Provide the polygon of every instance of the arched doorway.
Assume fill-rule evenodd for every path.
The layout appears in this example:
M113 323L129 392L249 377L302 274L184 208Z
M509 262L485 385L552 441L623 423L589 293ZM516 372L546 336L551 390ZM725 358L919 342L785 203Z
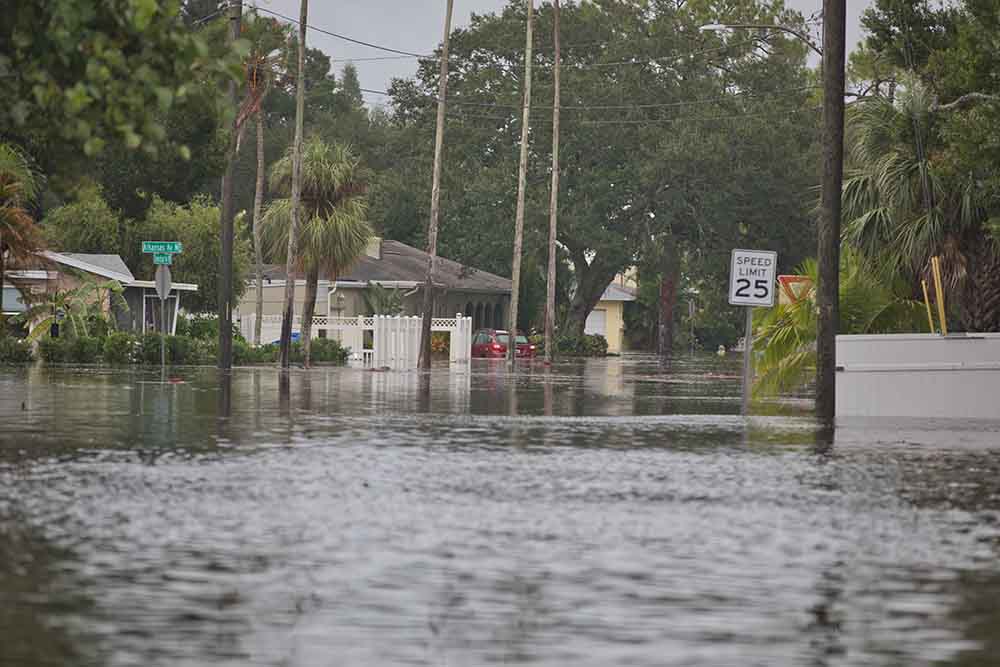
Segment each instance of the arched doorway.
M481 302L476 305L474 320L473 323L475 329L484 328L484 318L483 305Z
M495 324L495 328L501 329L505 328L503 309L502 304L498 303L493 306L493 316Z

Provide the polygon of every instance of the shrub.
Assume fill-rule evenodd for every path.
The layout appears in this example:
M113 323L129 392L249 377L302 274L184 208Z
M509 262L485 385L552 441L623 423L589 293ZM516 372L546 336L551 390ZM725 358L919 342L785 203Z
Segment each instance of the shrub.
M156 365L160 365L161 357L161 351L160 346L161 336L159 333L152 332L141 335L139 338L138 352L136 361L141 364Z
M135 347L137 342L133 335L126 332L115 332L108 335L103 344L103 358L106 363L119 365L132 363Z
M349 354L347 349L343 348L337 340L320 338L312 341L311 346L311 358L313 362L319 362L346 363ZM447 345L447 339L444 344Z
M70 340L64 337L54 338L46 336L40 339L38 349L40 357L47 363L65 363L69 361L71 356Z
M443 332L434 332L431 336L431 351L435 354L448 354L450 350L450 336Z
M167 337L166 341L168 358L171 364L181 365L194 363L192 354L194 341L190 338L185 336L176 336L172 335Z
M607 341L602 335L585 335L581 337L567 336L560 337L556 342L555 346L557 353L567 356L576 356L597 357L606 356L607 352Z
M188 363L199 365L213 365L217 362L218 352L218 339L213 337L212 338L192 339Z
M30 344L25 341L10 336L0 335L0 363L25 363L33 361L34 357Z
M102 339L91 336L81 336L68 340L68 361L79 364L95 364L100 362L102 355Z
M195 339L209 339L213 338L217 339L219 330L218 325L219 321L218 316L190 315L179 314L177 321L176 332L178 336L183 336ZM232 326L234 340L243 338L237 326L234 322Z

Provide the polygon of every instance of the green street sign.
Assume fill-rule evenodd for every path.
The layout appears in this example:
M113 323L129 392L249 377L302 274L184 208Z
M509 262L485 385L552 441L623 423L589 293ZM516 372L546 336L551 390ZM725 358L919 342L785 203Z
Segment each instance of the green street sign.
M182 246L181 242L153 241L143 241L142 246L142 253L182 253Z
M154 253L153 256L154 264L159 265L171 265L172 261L173 253Z

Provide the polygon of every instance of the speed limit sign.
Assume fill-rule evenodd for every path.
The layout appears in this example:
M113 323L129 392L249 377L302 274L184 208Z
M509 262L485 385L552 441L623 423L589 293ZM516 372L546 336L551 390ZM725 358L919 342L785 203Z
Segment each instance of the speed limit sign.
M755 306L772 306L774 302L776 280L777 252L765 251L734 249L732 253L729 292L729 301L730 305Z

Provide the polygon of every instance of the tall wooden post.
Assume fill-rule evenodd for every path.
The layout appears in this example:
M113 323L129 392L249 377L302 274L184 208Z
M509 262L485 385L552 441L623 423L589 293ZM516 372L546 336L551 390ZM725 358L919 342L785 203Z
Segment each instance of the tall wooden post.
M419 369L429 370L431 365L431 323L434 307L434 280L437 262L437 244L440 196L440 180L443 145L448 73L449 45L453 7L453 0L448 0L447 4L439 72L439 83L435 143L435 151L432 180L432 194L428 235L428 264L424 289L421 328L421 341L418 362Z
M218 367L223 370L232 368L232 327L233 295L234 291L233 275L234 221L235 216L234 197L234 183L237 139L238 135L237 120L239 100L236 81L229 81L229 100L234 116L229 144L227 151L227 161L221 184L220 249L218 300L219 338L218 355ZM243 0L234 0L229 7L229 19L230 23L229 38L230 44L240 38Z
M843 166L845 60L845 0L824 0L823 7L824 26L823 67L824 91L823 118L823 168L821 206L818 234L817 336L817 370L816 415L823 425L829 427L834 426L836 407L836 338L839 322L839 273L841 205Z
M523 234L530 117L533 32L533 0L526 0L527 14L523 104L520 155L518 178L518 190L515 221L515 232L512 271L511 304L509 318L509 338L507 353L508 363L513 364L516 354L516 343Z
M290 367L292 327L294 315L295 267L298 251L298 239L300 219L302 152L304 113L306 34L308 13L308 0L301 0L298 36L298 50L295 129L293 148L291 196L291 218L287 248L283 313L279 355L281 368L286 369Z
M560 9L559 0L553 0L553 39L554 43L553 78L553 121L551 191L550 196L548 256L544 334L544 361L546 365L551 364L554 340L556 256L559 174L560 110L561 95L560 84L561 55L560 50Z

